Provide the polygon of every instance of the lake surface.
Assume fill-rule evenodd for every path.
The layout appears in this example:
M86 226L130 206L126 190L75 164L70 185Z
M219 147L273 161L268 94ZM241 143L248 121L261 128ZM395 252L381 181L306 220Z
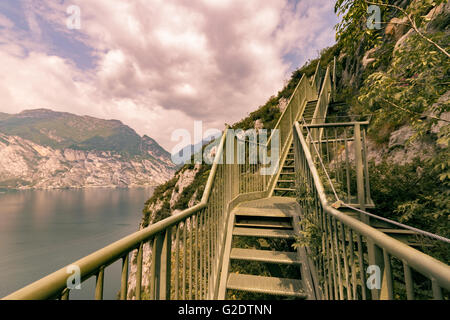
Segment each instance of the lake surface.
M144 204L154 191L150 187L141 189L102 189L35 191L23 191L0 193L0 298L65 266L137 230L141 220ZM105 270L105 299L115 299L120 286L120 261ZM95 277L82 284L82 290L71 291L71 299L93 299Z

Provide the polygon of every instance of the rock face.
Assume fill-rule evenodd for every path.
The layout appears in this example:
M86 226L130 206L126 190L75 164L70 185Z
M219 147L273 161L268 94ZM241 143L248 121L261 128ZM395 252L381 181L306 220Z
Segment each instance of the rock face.
M195 164L193 167L185 166L176 173L173 179L173 187L168 189L159 197L155 201L147 203L144 211L148 213L149 217L148 224L151 225L159 221L158 216L159 211L166 205L167 205L171 215L177 215L181 210L174 208L182 196L189 193L186 188L190 188L194 182L202 179L201 170L206 168L204 164ZM145 297L150 288L150 283L152 248L149 243L144 243L143 248L142 277L142 286L143 294ZM136 284L137 260L137 250L134 250L129 258L131 262L129 267L128 290L127 296L129 300L135 299ZM187 207L191 207L199 203L203 192L203 188L197 188L188 201ZM186 225L187 231L191 229L190 224ZM142 230L144 226L141 222L140 229ZM174 243L172 243L172 248L175 248ZM201 185L204 185L204 181L202 181Z
M174 174L174 166L170 159L170 155L152 139L146 136L140 137L130 128L115 120L104 120L88 117L81 117L66 113L60 113L44 109L25 111L16 115L6 115L0 118L0 188L13 189L45 189L66 188L155 186L169 179Z

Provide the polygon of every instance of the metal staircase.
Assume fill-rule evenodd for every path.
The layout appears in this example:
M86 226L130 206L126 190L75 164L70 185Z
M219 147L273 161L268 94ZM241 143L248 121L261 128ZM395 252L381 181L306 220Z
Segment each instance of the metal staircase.
M294 161L295 163L293 145L291 147L284 162L278 179L275 187L273 195L276 196L295 197L295 170Z
M312 100L307 103L306 106L305 110L303 114L303 117L306 122L307 123L311 123L312 119L313 119L317 104L317 100Z
M273 197L254 201L244 202L233 210L234 225L229 243L232 248L226 248L227 252L224 258L223 270L230 270L228 277L224 277L219 294L219 298L229 298L224 291L247 292L287 298L305 299L312 298L311 283L309 278L308 262L304 258L304 253L301 249L297 251L292 249L292 244L295 240L297 230L295 224L298 220L299 207L297 202L293 199L281 197ZM265 275L247 273L243 274L235 272L232 265L237 262L257 263L252 269L258 272L265 269ZM296 278L288 278L289 274ZM281 247L286 251L280 251Z
M356 300L361 299L448 299L450 287L450 266L414 248L418 244L411 240L420 230L414 232L372 216L365 210L375 205L371 202L366 147L366 133L368 122L324 123L336 86L335 61L333 65L329 65L324 73L319 64L311 81L304 75L297 85L269 140L261 143L240 140L229 128L225 129L215 155L200 203L149 226L99 250L9 295L3 299L68 299L73 288L68 281L72 275L67 268L77 267L82 284L90 278L95 278L94 299L103 299L104 281L113 281L105 275L105 269L117 262L121 263L119 298L163 300L170 299L259 299L265 296L294 299ZM250 158L250 152L243 152L244 163L236 161L238 145L262 151L274 149L277 158L255 164ZM381 270L380 288L366 287L367 267L375 265ZM303 235L312 229L314 236L310 241Z
M283 163L282 168L275 187L273 195L276 196L291 197L295 197L295 170L294 147L292 143L291 146L285 159ZM318 99L314 100L311 100L307 102L304 110L302 116L306 123L311 123L315 113L317 105Z

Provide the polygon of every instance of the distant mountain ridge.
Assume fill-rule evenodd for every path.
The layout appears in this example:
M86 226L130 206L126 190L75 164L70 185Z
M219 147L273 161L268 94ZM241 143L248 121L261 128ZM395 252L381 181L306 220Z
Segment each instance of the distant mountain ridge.
M108 187L153 186L165 181L173 175L175 166L171 160L171 155L153 139L145 135L141 137L131 128L116 120L105 120L87 116L80 116L65 112L57 112L47 109L24 110L17 114L0 113L0 188L14 189L35 188Z

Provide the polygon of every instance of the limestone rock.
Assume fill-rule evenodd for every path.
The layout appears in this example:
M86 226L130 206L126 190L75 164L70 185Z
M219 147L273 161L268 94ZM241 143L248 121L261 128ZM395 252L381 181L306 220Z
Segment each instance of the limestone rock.
M372 54L376 52L377 48L376 47L367 51L364 56L362 60L362 64L364 69L370 64L376 60L375 58L371 57Z
M401 38L410 27L408 24L409 24L407 17L397 18L398 17L391 19L387 26L386 27L385 32L387 35L391 35L395 39L397 40Z
M407 126L403 126L402 128L391 133L388 148L392 149L396 147L403 147L407 141L411 138L414 133L413 129L411 127Z
M279 101L278 107L281 113L282 112L286 109L286 108L288 104L288 99L284 98L281 98Z
M254 129L258 131L264 128L264 124L262 120L261 119L257 119L255 122L254 127Z

